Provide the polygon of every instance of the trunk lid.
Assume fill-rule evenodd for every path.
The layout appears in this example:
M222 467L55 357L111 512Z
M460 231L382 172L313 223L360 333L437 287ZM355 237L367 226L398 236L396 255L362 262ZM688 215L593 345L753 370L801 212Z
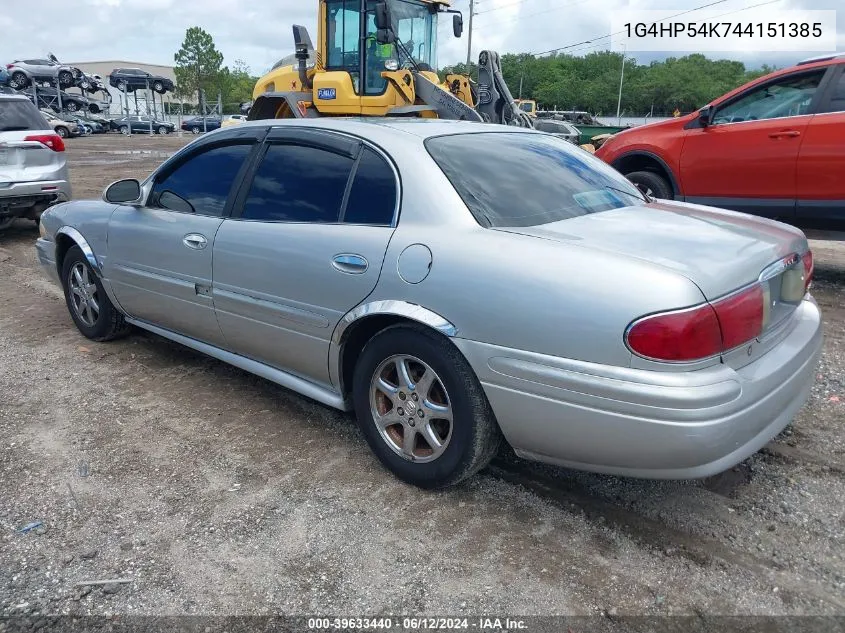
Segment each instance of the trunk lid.
M795 228L765 219L725 210L668 201L660 201L648 205L628 207L591 214L538 226L494 229L552 240L639 259L684 275L699 287L707 300L712 301L758 280L765 269L793 254L803 254L808 248L804 234Z

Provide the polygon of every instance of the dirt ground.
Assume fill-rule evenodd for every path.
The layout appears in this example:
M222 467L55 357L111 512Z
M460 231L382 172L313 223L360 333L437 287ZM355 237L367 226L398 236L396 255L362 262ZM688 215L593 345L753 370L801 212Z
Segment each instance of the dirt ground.
M703 481L654 482L588 474L534 465L505 454L467 484L446 492L426 493L396 481L370 454L352 419L263 380L142 331L115 343L97 344L84 339L73 326L59 290L43 277L35 257L36 227L23 221L0 235L0 614L378 614L552 614L620 616L627 614L845 614L845 439L841 430L845 416L845 243L813 242L817 269L814 293L824 312L827 341L812 396L791 427L756 456L723 475ZM108 135L67 141L74 197L96 197L107 183L123 177L144 176L189 138ZM127 583L80 588L76 582L125 578ZM18 530L38 520L44 524L23 534Z

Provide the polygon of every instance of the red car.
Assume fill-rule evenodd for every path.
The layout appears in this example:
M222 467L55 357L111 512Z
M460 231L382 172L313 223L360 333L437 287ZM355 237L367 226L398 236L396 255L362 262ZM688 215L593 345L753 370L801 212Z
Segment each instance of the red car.
M804 228L845 230L845 54L808 60L753 81L717 99L697 112L678 118L624 131L611 138L595 154L625 175L643 191L654 196L731 209L773 218Z

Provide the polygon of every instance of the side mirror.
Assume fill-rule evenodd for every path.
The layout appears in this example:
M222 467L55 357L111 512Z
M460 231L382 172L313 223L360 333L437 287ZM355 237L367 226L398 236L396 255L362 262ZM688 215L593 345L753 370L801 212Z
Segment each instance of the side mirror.
M463 19L461 14L453 14L453 33L456 38L460 38L462 34L463 30Z
M703 108L699 111L699 120L702 126L705 127L711 125L714 112L712 106L708 105Z
M392 30L384 29L378 29L376 33L376 42L379 44L393 44L396 40L396 36Z
M139 181L135 179L123 179L115 182L108 186L104 192L103 198L107 203L122 204L136 203L140 202L141 190Z
M375 25L378 30L392 30L393 24L391 10L387 2L377 2L375 9Z

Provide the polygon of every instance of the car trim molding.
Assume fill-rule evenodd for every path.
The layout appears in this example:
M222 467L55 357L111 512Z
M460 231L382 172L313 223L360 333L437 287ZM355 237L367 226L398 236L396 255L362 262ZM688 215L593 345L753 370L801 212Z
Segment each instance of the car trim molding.
M458 330L452 323L440 315L420 305L398 300L382 300L362 304L345 315L338 324L332 338L332 342L339 344L343 342L346 333L351 325L363 318L375 315L390 315L404 317L419 322L432 328L449 337L456 337Z
M138 327L188 347L292 390L327 406L346 411L347 407L341 395L330 389L262 363L236 354L134 318L126 316L126 321Z
M56 232L56 236L61 235L65 235L71 239L79 246L91 267L99 278L103 278L102 268L93 251L93 250L79 231L71 226L63 226Z

